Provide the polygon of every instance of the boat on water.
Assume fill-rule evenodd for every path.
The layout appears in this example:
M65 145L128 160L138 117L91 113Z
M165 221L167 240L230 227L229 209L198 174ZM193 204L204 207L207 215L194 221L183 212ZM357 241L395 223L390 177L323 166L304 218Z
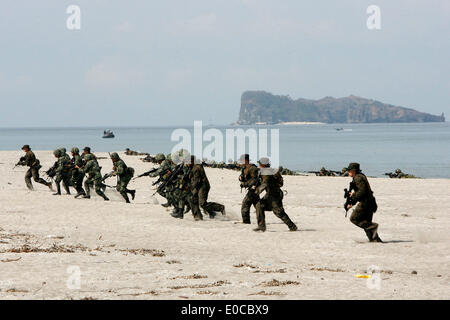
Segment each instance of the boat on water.
M114 133L111 130L107 129L109 130L104 130L104 134L102 138L113 138L115 137Z

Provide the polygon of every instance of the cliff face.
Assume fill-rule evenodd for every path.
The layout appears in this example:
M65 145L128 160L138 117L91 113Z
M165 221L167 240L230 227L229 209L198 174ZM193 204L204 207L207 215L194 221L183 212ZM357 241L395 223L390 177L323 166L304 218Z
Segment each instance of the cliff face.
M241 107L239 117L238 124L254 124L260 122L271 124L283 122L313 122L336 123L373 123L442 122L446 121L444 115L437 116L407 108L386 104L374 100L353 96L338 98L326 97L319 100L314 100L300 99L294 100L287 96L273 95L267 92L261 91L247 91L242 94L241 101Z

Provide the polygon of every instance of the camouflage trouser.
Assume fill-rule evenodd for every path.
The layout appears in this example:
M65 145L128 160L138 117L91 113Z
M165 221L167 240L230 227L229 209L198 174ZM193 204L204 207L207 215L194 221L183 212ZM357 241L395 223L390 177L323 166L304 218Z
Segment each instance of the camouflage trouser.
M128 190L127 187L132 177L132 175L126 175L119 177L117 184L116 189L128 203L129 201L129 199L127 193L129 193L133 194L134 191Z
M56 175L54 180L57 188L57 192L60 193L61 193L60 183L63 182L63 186L67 194L70 194L69 186L70 184L70 180L69 173L65 171L61 172Z
M84 174L79 172L78 169L73 169L71 175L71 179L72 185L76 190L79 193L84 193L83 184Z
M373 209L368 205L366 203L360 202L353 211L350 218L351 222L364 230L369 240L373 240L374 235L373 231L379 224L372 222L373 216Z
M265 211L272 211L279 218L291 229L295 228L295 224L291 220L284 210L282 202L282 194L279 195L281 196L268 194L256 204L256 212L258 227L263 230L266 230L265 217Z
M184 190L177 187L172 193L175 203L175 207L176 207L184 211L187 205L190 209L191 193L189 190Z
M253 190L249 190L242 201L241 212L243 223L247 223L250 224L250 211L252 204L256 209L256 205L259 201L259 197Z
M31 181L31 176L35 182L38 183L43 184L47 186L48 184L45 180L39 177L39 172L40 166L36 167L30 167L26 173L25 176L25 181L28 188L28 189L33 190L32 182Z
M96 193L100 196L105 199L106 197L107 196L103 193L102 188L103 185L101 177L97 178L90 178L90 177L85 180L84 185L87 197L88 196L90 196L90 187L94 186L95 188Z
M193 207L191 207L194 216L201 216L200 208L207 212L205 213L211 214L215 212L223 212L225 207L221 204L214 202L209 202L207 201L210 188L206 186L201 186L196 193L195 190L192 194L192 203Z

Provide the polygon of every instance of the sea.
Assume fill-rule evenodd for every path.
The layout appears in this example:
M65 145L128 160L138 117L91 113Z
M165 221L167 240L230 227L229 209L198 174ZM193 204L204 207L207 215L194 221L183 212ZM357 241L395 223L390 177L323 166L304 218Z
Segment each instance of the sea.
M208 129L219 129L224 135L227 129L268 129L269 135L272 129L278 130L279 138L279 162L282 167L301 172L319 171L321 167L332 170L340 170L351 162L359 162L364 173L370 176L386 177L385 173L392 172L399 168L404 172L423 178L450 178L450 123L409 123L407 124L328 124L255 126L204 126L203 133ZM172 141L171 137L176 129L186 129L193 134L193 126L179 127L163 126L159 127L111 127L107 128L83 127L39 128L0 128L0 150L18 150L18 157L22 155L21 146L28 143L34 150L52 150L63 146L69 150L74 146L80 147L90 146L93 152L124 151L127 147L132 150L154 154L161 152L169 153L179 141ZM111 129L114 133L116 138L102 139L104 129Z

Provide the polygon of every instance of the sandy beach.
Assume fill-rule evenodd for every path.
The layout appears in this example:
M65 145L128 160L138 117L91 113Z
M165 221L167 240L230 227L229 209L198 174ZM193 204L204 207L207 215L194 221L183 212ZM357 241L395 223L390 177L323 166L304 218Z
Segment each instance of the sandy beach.
M67 195L55 196L44 186L34 183L35 191L28 191L24 183L25 166L11 170L23 151L0 151L0 299L450 299L450 179L401 179L373 178L369 180L379 205L374 221L380 224L379 233L385 244L368 243L364 231L351 224L343 209L343 188L347 187L351 178L298 176L284 176L287 193L284 200L286 212L299 227L299 232L289 232L286 226L271 213L267 213L267 233L254 233L256 218L252 207L252 226L240 224L240 206L244 193L240 192L237 171L205 168L211 184L210 200L225 204L227 216L195 222L189 212L183 220L172 218L167 210L158 204L165 200L152 194L151 178L145 177L132 181L129 187L137 189L136 200L128 205L114 189L106 190L111 202L105 202L94 194L91 200L79 199ZM138 156L126 156L120 151L120 156L140 174L152 168L153 164L141 162ZM34 151L45 171L55 161L50 151ZM103 174L111 170L112 164L109 159L99 160ZM99 157L107 157L107 153L95 153ZM114 186L114 178L107 181ZM356 277L370 275L369 279Z

